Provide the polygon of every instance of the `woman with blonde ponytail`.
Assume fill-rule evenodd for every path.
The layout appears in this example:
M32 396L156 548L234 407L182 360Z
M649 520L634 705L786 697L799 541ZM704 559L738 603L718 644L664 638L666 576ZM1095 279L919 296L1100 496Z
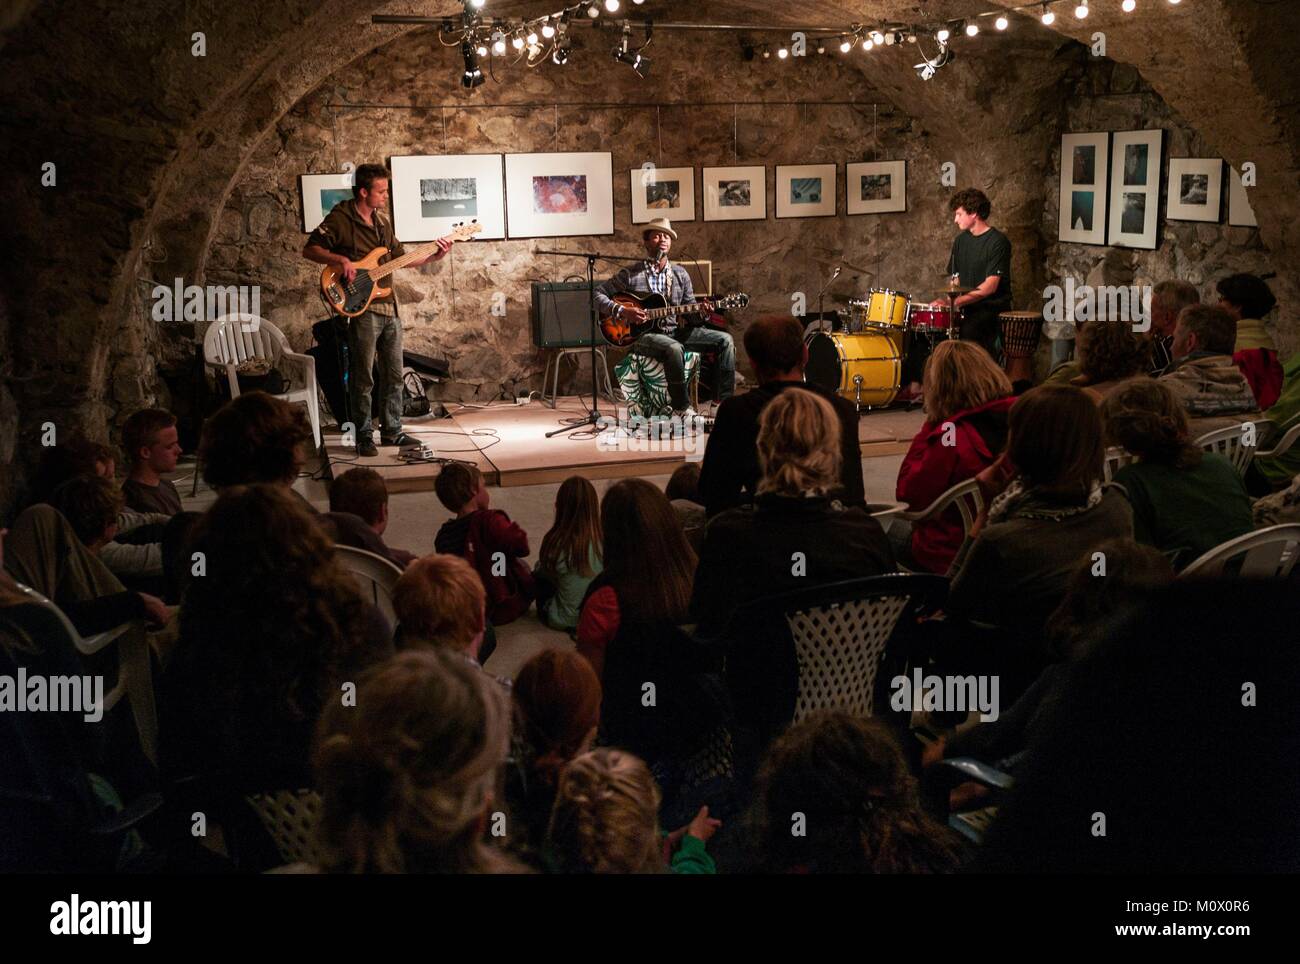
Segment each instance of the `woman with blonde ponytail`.
M757 443L762 472L754 504L720 513L709 522L695 578L691 608L702 635L721 639L728 648L727 680L740 727L754 737L757 752L792 718L798 674L793 643L781 614L756 614L741 626L733 618L739 606L786 591L886 573L895 570L893 553L881 525L862 508L846 506L828 494L839 478L841 456L840 423L830 403L812 392L790 387L763 408Z
M504 814L497 790L510 741L510 710L503 690L457 654L432 650L407 651L361 676L354 707L335 702L322 720L313 760L323 801L319 833L323 871L339 873L510 873L525 869L487 841L489 823Z

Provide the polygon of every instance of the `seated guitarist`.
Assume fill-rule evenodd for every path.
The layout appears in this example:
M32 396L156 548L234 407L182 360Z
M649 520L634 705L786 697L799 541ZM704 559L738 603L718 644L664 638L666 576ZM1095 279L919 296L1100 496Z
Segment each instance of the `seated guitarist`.
M684 353L686 349L718 353L718 368L714 394L715 406L734 393L736 355L732 336L727 332L680 323L671 314L661 322L659 329L642 334L633 344L632 350L661 362L665 369L668 390L675 417L690 418L698 414L690 405L686 391ZM645 225L642 238L648 258L640 265L627 266L596 289L596 301L603 316L614 315L635 323L646 320L643 309L619 306L610 296L627 293L642 298L654 294L662 295L668 305L690 304L696 300L689 274L683 267L668 260L668 254L677 235L667 218L658 218Z

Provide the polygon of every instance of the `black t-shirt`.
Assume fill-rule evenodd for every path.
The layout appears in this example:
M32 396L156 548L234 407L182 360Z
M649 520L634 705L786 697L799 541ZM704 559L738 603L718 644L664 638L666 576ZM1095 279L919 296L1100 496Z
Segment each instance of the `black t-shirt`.
M1012 304L1011 245L1006 236L996 228L990 228L978 237L965 230L954 241L948 269L950 274L959 273L962 287L976 288L990 276L999 275L999 285L994 294L973 305L967 306L966 310L1008 310Z

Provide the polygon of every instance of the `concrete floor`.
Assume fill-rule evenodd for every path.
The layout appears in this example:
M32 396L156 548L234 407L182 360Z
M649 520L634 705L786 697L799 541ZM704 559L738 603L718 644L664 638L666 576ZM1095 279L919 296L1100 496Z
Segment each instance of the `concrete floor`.
M442 523L451 517L432 491L391 494L389 509L389 526L383 537L389 545L422 555L432 552L435 534ZM547 647L567 648L575 645L567 635L542 625L533 611L497 631L498 647L487 664L494 674L511 677L534 654ZM527 561L534 564L538 548L554 517L554 499L560 483L489 489L493 507L503 510L528 533L532 553ZM862 463L867 502L892 502L901 455L867 458ZM203 510L214 499L213 493L201 485L197 497L189 498L193 465L182 465L174 478L187 509ZM304 475L294 487L319 509L328 509L328 494L325 483ZM597 480L592 482L601 496L616 480ZM669 475L646 477L662 489L668 483ZM319 462L311 462L304 470L312 475L319 474Z

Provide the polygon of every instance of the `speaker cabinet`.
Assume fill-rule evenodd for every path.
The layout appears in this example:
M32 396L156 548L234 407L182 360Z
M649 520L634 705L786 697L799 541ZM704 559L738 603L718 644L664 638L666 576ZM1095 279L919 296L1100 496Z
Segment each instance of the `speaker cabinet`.
M532 336L535 346L543 349L585 347L592 344L590 309L588 288L585 282L545 283L533 282L532 287ZM595 339L596 345L604 345L605 341L597 330Z

